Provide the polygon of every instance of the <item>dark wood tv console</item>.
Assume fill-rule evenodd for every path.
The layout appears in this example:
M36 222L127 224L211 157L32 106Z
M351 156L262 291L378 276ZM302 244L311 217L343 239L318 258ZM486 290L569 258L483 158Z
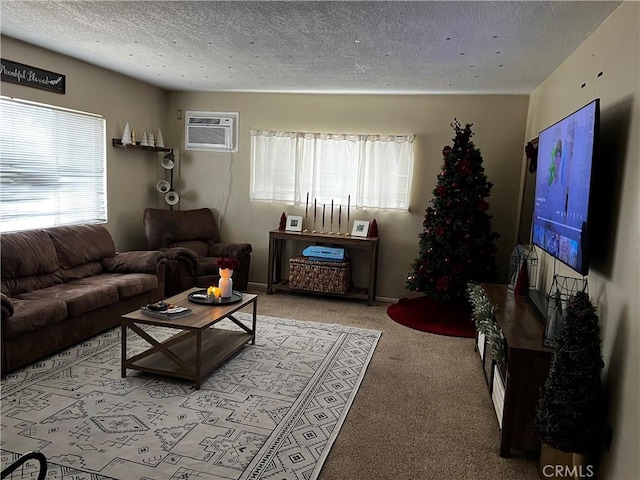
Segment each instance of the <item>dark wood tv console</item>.
M495 319L506 339L506 361L504 367L497 366L488 353L483 354L483 365L489 389L501 426L500 457L509 457L513 449L529 452L536 452L540 450L540 442L534 430L535 409L540 390L547 377L553 350L544 346L544 322L526 297L514 294L506 285L482 284L491 303L496 306Z

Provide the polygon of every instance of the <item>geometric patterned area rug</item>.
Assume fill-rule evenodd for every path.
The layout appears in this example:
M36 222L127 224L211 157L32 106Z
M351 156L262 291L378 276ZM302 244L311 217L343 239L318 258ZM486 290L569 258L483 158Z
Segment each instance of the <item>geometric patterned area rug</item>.
M334 325L258 316L256 345L248 345L206 377L199 390L195 390L192 382L128 370L126 379L120 376L120 326L7 376L1 382L1 426L0 437L2 469L28 451L40 451L47 457L48 466L47 479L104 480L316 479L350 408L381 334L377 331ZM146 349L147 345L136 336L130 335L126 342L131 355ZM149 327L147 331L161 341L175 332ZM15 472L13 478L35 478L27 468ZM229 329L238 328L226 320L217 325ZM250 321L250 314L238 313L239 320Z

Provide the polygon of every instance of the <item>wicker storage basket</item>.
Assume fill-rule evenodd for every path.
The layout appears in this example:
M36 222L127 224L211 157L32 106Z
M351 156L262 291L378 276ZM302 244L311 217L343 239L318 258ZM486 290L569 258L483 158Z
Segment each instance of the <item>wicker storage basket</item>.
M343 294L347 292L350 287L351 281L351 266L349 260L342 262L331 261L330 262L311 260L304 256L295 256L290 259L289 264L289 285L292 289L296 289L320 293Z

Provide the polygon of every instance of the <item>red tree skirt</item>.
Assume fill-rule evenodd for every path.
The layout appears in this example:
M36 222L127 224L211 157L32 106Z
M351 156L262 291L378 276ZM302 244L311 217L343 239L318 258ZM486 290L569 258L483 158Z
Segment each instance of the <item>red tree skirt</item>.
M463 305L439 302L429 297L423 296L410 299L406 298L400 299L398 303L388 307L387 312L390 318L398 323L414 329L441 335L470 338L475 338L475 325L471 318L471 308Z

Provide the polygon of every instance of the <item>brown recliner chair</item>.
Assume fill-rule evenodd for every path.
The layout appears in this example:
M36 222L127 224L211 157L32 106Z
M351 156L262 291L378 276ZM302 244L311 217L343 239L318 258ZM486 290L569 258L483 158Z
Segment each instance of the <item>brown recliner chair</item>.
M217 284L219 278L217 260L221 257L229 257L237 259L239 264L232 277L234 290L247 291L251 246L247 243L221 243L216 220L211 210L207 208L181 211L147 208L144 213L144 226L148 249L164 251L168 259L165 286L165 295L170 296L195 286L204 288Z

